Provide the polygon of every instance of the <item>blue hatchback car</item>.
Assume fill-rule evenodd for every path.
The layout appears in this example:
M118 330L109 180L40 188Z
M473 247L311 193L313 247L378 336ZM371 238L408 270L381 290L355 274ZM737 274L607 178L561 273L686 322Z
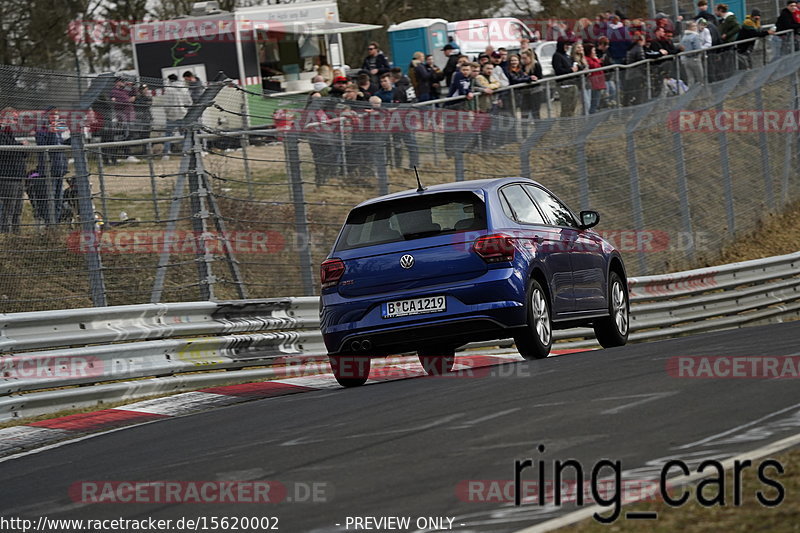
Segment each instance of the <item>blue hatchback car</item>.
M359 386L368 379L371 357L415 351L428 374L446 373L453 368L456 349L470 342L514 337L519 353L526 359L544 358L550 353L553 329L592 326L602 347L625 345L628 334L629 308L625 266L618 251L591 229L600 220L596 211L583 211L577 216L551 192L535 181L523 178L502 178L443 184L401 192L366 201L351 210L328 259L321 266L321 329L336 380L343 386Z

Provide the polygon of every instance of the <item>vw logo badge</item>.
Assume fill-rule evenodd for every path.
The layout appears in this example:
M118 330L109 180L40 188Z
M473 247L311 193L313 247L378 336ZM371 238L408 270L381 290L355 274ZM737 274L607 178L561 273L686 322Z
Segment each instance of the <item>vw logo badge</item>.
M401 267L405 269L409 269L413 266L415 261L413 256L409 254L405 254L407 255L403 255L400 259L400 263Z

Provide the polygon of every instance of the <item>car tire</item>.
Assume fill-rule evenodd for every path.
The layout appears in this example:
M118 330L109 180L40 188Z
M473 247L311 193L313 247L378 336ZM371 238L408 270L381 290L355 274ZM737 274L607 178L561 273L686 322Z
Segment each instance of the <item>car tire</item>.
M369 376L371 365L370 357L329 355L331 368L335 378L340 385L347 388L361 386L366 382Z
M595 322L593 326L598 343L604 348L610 348L626 345L628 337L630 321L629 316L629 301L627 287L617 272L610 272L608 285L609 289L609 316Z
M428 375L442 375L452 371L455 361L455 348L428 348L418 350L418 356L421 364Z
M517 349L523 358L529 360L545 358L549 355L553 340L550 304L547 294L537 280L531 280L526 296L527 318L527 325L514 336Z

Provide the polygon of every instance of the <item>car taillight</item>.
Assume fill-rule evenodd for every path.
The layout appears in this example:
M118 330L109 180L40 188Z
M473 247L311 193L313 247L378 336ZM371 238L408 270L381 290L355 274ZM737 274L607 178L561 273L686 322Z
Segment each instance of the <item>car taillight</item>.
M502 234L493 234L480 237L474 243L473 249L482 259L488 263L500 262L513 260L515 252L513 237Z
M335 286L343 275L345 270L345 266L343 261L339 259L328 259L321 264L320 275L322 289Z

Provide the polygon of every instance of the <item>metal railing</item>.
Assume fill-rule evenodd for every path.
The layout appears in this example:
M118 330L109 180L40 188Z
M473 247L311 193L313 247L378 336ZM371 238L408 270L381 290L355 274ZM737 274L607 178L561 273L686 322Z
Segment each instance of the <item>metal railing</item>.
M75 407L231 382L329 371L319 326L319 299L314 297L258 300L141 305L10 314L0 315L0 363L5 377L0 378L0 420L51 412L68 407ZM630 341L635 342L738 327L749 324L772 322L800 316L800 252L787 255L665 275L628 279L631 302ZM555 349L587 348L596 346L591 329L557 330ZM467 347L508 345L507 340L472 344ZM118 382L138 378L150 379Z

